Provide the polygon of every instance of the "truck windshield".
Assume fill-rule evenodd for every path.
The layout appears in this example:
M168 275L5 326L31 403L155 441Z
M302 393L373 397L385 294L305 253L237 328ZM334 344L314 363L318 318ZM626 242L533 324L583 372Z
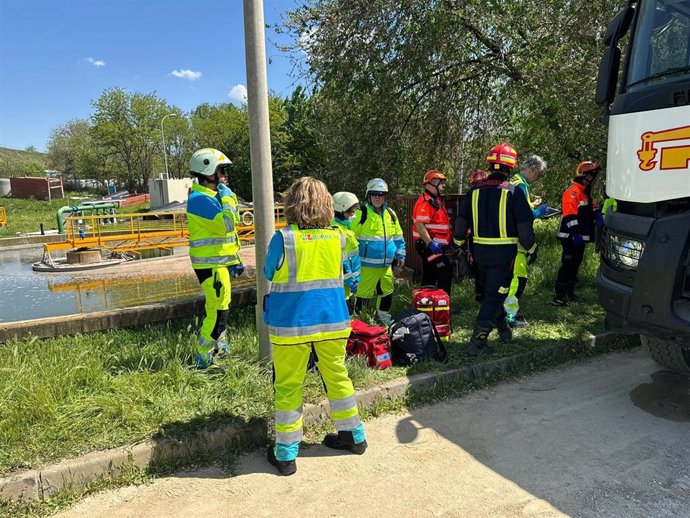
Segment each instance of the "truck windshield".
M639 2L637 20L633 36L626 85L627 90L635 90L643 88L648 85L690 77L690 0L651 0Z

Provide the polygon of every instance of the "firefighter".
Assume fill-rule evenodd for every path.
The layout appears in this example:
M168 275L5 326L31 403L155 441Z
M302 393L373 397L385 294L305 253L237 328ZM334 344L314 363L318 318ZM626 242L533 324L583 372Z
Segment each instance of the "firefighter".
M442 198L447 184L447 177L442 173L436 170L430 170L425 173L423 180L424 191L419 197L415 204L412 217L414 224L412 233L416 249L422 259L422 286L434 286L443 290L450 295L453 269L453 265L450 257L451 249L452 232L448 214Z
M365 300L379 297L378 318L383 324L388 325L392 322L391 311L394 280L393 267L399 268L404 265L406 250L402 231L397 215L387 204L388 187L385 181L378 177L368 182L366 189L366 200L355 213L352 228L359 242L359 250L361 262L361 281L358 286L356 311L361 310Z
M558 306L563 306L570 302L580 302L583 300L575 294L575 289L579 268L583 260L586 244L593 241L595 237L595 227L603 227L603 217L595 205L591 197L591 189L602 169L599 164L589 161L584 161L577 166L571 186L562 194L562 212L559 230L556 236L561 240L562 249L561 266L558 273L555 286L555 294L552 304Z
M513 266L519 243L526 251L531 264L537 258L537 246L533 231L533 215L523 191L507 180L517 162L517 154L510 144L505 142L492 148L487 158L490 168L490 177L470 189L460 207L455 229L455 238L460 245L465 240L468 229L471 229L475 261L483 292L482 300L467 352L469 356L493 353L493 349L488 343L488 337L493 329L497 328L501 342L508 343L512 340L512 331L505 319L504 301L508 293L513 274Z
M359 243L354 233L352 232L351 227L355 212L359 205L359 200L355 194L348 192L338 192L333 195L333 206L335 216L330 225L339 227L346 236L347 240L346 245L346 253L343 265L345 292L346 299L348 302L348 309L351 315L354 308L353 299L353 295L357 293L358 286L361 279L361 263L359 255Z
M547 166L546 162L540 157L536 155L531 155L519 166L519 172L515 173L510 180L511 184L520 188L524 193L535 219L540 219L548 212L548 204L541 203L541 198L532 198L531 191L531 186L545 173ZM506 312L506 320L511 327L527 327L528 323L524 318L518 319L517 315L519 308L519 300L527 284L527 254L519 244L515 261L512 279L508 295L504 304Z
M190 160L190 175L196 179L187 202L187 215L189 231L189 252L192 266L205 295L205 316L200 331L195 359L196 364L201 368L206 368L211 364L215 355L228 350L226 331L231 293L231 277L239 277L245 271L238 254L240 245L235 226L239 221L237 196L224 184L231 161L220 151L209 147L195 151Z
M327 434L323 443L330 448L363 454L367 447L363 426L360 421L354 389L345 364L346 344L351 329L349 316L344 296L342 263L345 254L347 237L339 229L329 226L334 214L331 197L324 183L311 177L303 177L296 180L286 192L284 198L287 226L276 232L269 244L264 271L265 276L271 283L270 293L264 302L264 318L273 347L276 442L267 451L267 459L284 476L296 473L296 459L303 433L302 389L309 358L312 352L326 389L337 433Z
M483 295L483 290L479 273L474 258L474 249L471 237L471 230L468 228L467 235L466 245L468 263L474 279L475 301L481 303ZM472 175L469 182L470 189L484 181L489 177L489 173L478 168Z

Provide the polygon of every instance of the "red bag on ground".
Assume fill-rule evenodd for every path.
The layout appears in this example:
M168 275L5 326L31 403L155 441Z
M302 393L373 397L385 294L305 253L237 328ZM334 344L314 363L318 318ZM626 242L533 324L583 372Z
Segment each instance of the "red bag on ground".
M352 330L347 342L346 350L349 355L361 355L367 358L368 366L383 370L393 365L390 351L391 343L386 328L381 326L370 326L363 322L355 319L351 322Z
M448 341L451 333L450 316L450 297L444 290L433 287L423 287L412 291L412 307L427 314L431 319L435 326L442 340Z

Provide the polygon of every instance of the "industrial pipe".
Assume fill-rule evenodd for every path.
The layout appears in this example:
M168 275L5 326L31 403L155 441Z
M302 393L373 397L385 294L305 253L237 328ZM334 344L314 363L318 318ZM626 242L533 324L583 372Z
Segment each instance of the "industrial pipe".
M113 203L105 203L101 204L98 204L78 206L64 206L57 211L57 226L59 235L64 233L64 225L63 214L66 212L73 213L89 211L94 212L103 209L113 209L117 208L117 204Z

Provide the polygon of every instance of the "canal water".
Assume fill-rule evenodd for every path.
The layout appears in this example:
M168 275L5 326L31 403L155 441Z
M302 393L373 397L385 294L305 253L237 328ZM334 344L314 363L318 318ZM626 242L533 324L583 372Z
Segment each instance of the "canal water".
M0 322L8 322L91 312L183 299L203 294L198 281L184 257L132 261L102 270L68 273L40 273L32 271L32 263L39 261L42 255L42 248L26 248L0 251ZM234 287L243 284L252 284L254 280L245 279L240 283L234 283ZM53 259L61 258L60 253L52 253Z

